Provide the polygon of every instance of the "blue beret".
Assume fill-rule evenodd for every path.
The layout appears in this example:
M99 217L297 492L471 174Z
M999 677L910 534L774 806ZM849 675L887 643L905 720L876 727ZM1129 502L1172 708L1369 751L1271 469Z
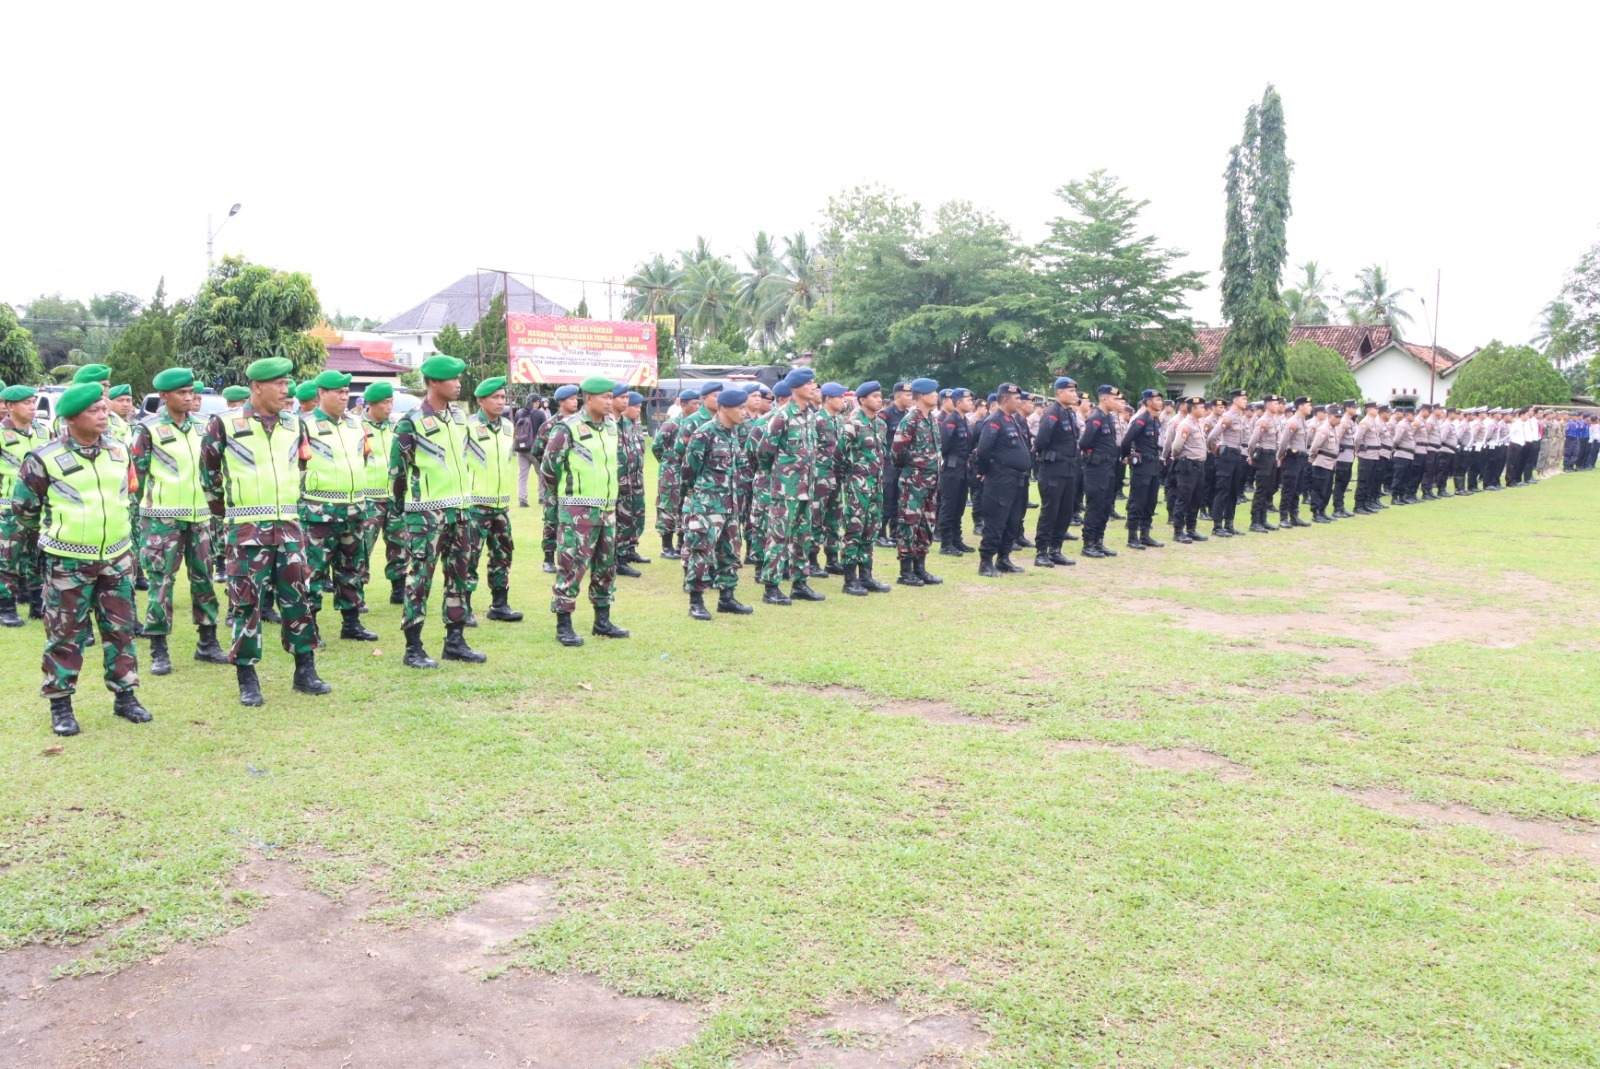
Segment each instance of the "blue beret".
M949 389L943 389L939 390L939 399L949 399L951 396L953 391Z
M678 396L679 402L700 399L700 391L693 389L683 389Z
M629 405L642 405L644 398L642 394L636 391L629 391L627 395Z
M1065 376L1061 376L1056 379L1054 383L1054 389L1059 390L1069 388L1076 388L1076 382L1072 378Z
M744 404L748 398L747 391L736 386L724 389L719 396L719 403L720 407L734 408Z
M796 368L791 370L788 376L793 385L806 385L815 380L815 372L809 368Z
M773 391L775 397L790 397L792 394L792 385L786 377L774 386Z
M558 402L578 395L579 389L576 385L570 384L558 387L554 394L554 400Z
M773 395L772 389L761 383L753 383L746 392L752 395L759 395L766 398L771 398Z
M987 398L987 403L992 404L996 403L999 397L998 393L991 393Z
M913 380L910 384L911 393L919 395L934 393L939 389L938 384L936 380L924 377Z
M1153 397L1161 396L1159 391L1152 389L1147 389L1141 392L1141 400L1147 400Z
M869 380L861 383L857 388L855 392L858 399L863 398L874 393L881 393L881 384L875 380Z
M971 391L964 388L954 388L949 391L950 398L954 401L962 400L972 396Z
M618 383L613 386L612 393L612 397L623 397L629 392L626 383Z
M1114 386L1108 385L1102 385L1097 388L1097 394L1103 396L1115 394L1116 391Z
M710 394L721 390L722 388L720 381L713 380L702 383L699 389L699 393L702 399Z
M847 392L845 387L840 384L833 382L827 382L821 388L821 393L824 398L833 398L842 397Z

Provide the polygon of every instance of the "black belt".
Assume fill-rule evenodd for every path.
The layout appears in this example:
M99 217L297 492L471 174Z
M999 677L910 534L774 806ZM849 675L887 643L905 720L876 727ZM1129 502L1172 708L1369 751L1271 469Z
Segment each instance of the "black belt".
M1219 452L1233 452L1242 455L1243 451L1242 448L1230 446L1219 446Z

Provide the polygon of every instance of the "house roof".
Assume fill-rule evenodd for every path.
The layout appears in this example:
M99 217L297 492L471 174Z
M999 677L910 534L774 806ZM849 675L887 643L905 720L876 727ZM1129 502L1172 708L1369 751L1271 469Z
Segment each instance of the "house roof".
M437 332L450 323L464 331L475 325L491 301L505 287L507 291L507 310L559 316L567 315L567 310L549 300L515 278L496 272L480 272L465 276L377 328L379 334Z
M1463 359L1442 346L1435 347L1407 342L1398 343L1413 357L1426 366L1432 366L1433 370L1442 373L1453 370Z
M1351 368L1356 367L1393 342L1388 326L1344 325L1308 325L1291 327L1289 344L1307 339L1339 353ZM1211 375L1217 371L1223 340L1229 328L1198 328L1196 333L1197 352L1180 352L1157 364L1158 369L1169 375ZM1459 359L1441 347L1439 351L1439 369L1453 365Z
M400 376L406 369L391 361L374 360L364 356L360 347L353 345L332 345L327 347L326 369L349 374L358 374L366 376Z

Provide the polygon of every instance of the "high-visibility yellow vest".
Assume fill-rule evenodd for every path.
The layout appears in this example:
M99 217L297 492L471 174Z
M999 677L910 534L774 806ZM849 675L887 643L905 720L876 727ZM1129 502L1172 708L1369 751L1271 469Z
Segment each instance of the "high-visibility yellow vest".
M0 426L0 510L7 510L9 501L13 495L24 457L47 442L51 437L49 425L44 419L37 419L24 430Z
M159 519L196 523L210 516L200 480L201 424L189 417L181 425L173 422L164 411L159 418L148 426L151 445L151 457L145 484L140 488L139 509L141 516Z
M392 419L379 423L364 419L363 424L369 444L371 461L368 466L365 495L368 500L382 500L391 496L391 485L388 475L388 465L391 454L394 434Z
M425 414L420 409L412 412L409 418L414 428L413 470L409 494L405 504L406 513L464 507L470 482L465 459L466 426L462 417L450 409L434 414Z
M563 462L564 469L557 478L558 503L568 505L610 508L615 506L618 494L618 431L615 419L608 415L600 428L589 423L582 412L562 420L567 428L571 443Z
M125 447L103 436L97 453L92 459L75 450L67 441L56 439L34 451L50 476L38 542L40 549L54 556L87 560L110 560L128 551L132 545L132 525L128 509L129 454Z
M270 434L259 417L239 411L221 416L224 435L224 464L226 500L225 521L234 524L298 520L300 431L297 417L284 409Z
M517 467L514 450L514 431L510 421L504 418L490 422L481 411L467 420L466 456L470 483L469 504L506 508L510 507L513 492L517 484Z
M300 421L305 448L302 452L305 463L302 475L302 499L307 505L360 503L365 500L369 479L368 471L367 436L358 419L349 415L335 422L319 409Z
M108 411L108 424L107 435L122 445L131 445L132 427L129 422L114 411Z

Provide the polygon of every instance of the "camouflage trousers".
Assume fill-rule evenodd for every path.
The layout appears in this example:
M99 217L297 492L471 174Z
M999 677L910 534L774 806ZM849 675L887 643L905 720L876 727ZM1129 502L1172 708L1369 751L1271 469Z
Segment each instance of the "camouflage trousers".
M901 556L921 557L927 554L933 539L933 532L937 517L937 468L921 469L907 467L902 471L899 483L899 498L894 533L897 550Z
M403 514L395 514L389 499L367 501L363 515L360 566L360 584L363 589L371 582L371 560L380 532L384 538L386 555L384 577L392 583L404 583L406 576L406 561Z
M210 519L191 521L144 517L142 523L140 555L150 587L144 629L146 635L169 635L172 631L173 599L179 566L186 566L188 572L192 622L196 625L216 625L219 606L212 579L214 554Z
M758 575L765 551L765 535L768 515L771 509L771 495L763 488L756 490L742 500L742 526L744 533L744 540Z
M360 608L364 601L362 565L364 542L363 520L364 504L347 505L320 505L301 508L301 522L306 534L305 549L306 564L309 571L308 600L313 614L320 613L324 606L324 595L330 588L334 591L333 608L339 612Z
M443 560L444 591L442 614L446 626L463 625L466 615L467 586L472 537L468 510L459 507L404 513L405 541L408 553L408 568L402 617L404 629L424 622L436 564Z
M881 474L875 472L865 475L851 475L845 478L841 489L842 507L841 558L843 563L854 565L872 565L874 545L883 508Z
M28 589L41 589L43 584L43 560L37 544L37 536L22 530L11 511L9 502L0 498L0 596L22 600L26 598Z
M226 524L221 518L213 517L210 521L210 534L212 549L212 576L225 576L226 552Z
M737 586L740 561L740 521L736 499L704 493L691 493L685 515L683 535L684 557L684 577L683 588L686 593L703 592L712 588L731 591Z
M486 545L488 550L488 584L492 593L508 591L514 548L514 543L509 509L482 505L471 507L469 523L469 560L467 590L469 594L475 592L478 586L480 558Z
M615 548L616 510L603 507L561 504L559 508L558 546L555 557L556 579L553 585L552 613L573 612L585 572L589 572L588 597L594 607L608 607L613 603L616 571Z
M616 538L618 552L636 549L644 532L645 526L646 500L642 472L625 475L620 482L617 506L617 529Z
M769 585L805 579L808 554L814 541L811 523L812 505L810 499L792 499L775 486L772 501L766 513L761 562L758 569L758 580Z
M680 529L680 513L682 509L682 497L681 484L676 467L669 457L661 463L658 478L655 527L658 533L665 537L675 533Z
M314 652L316 640L308 598L310 576L303 544L297 541L268 544L241 541L240 525L229 524L227 534L226 568L229 598L232 603L232 623L233 635L231 659L236 665L251 666L260 662L262 653L261 602L264 594L270 593L282 618L281 641L285 651L296 654Z
M816 483L811 516L814 542L813 547L819 546L830 555L838 553L840 545L842 518L842 501L841 490L836 480L819 478Z
M132 690L139 685L134 634L136 623L134 603L134 555L130 552L108 561L72 559L47 555L44 564L43 612L46 641L42 662L43 682L40 693L47 699L72 696L83 665L83 642L93 615L100 631L106 688L114 693Z
M553 489L548 487L541 476L539 494L542 518L541 552L546 555L554 553L556 546L558 523L558 512Z

